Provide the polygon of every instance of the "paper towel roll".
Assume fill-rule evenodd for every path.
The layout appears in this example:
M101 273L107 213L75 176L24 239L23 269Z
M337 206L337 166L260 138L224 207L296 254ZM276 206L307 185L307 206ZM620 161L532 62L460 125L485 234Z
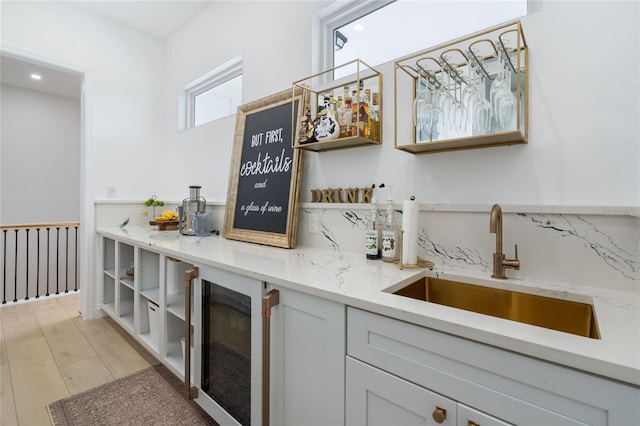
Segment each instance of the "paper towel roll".
M417 255L418 211L418 203L412 195L411 200L405 200L403 203L403 217L402 221L403 239L402 264L417 264Z

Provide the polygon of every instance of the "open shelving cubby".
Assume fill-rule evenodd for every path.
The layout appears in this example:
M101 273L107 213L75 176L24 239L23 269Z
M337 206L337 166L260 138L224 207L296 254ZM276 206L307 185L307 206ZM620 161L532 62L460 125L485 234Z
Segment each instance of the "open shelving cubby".
M104 311L148 350L162 360L178 375L184 375L184 359L182 341L184 337L185 315L184 272L194 266L189 263L174 259L141 245L135 245L102 235L101 239L102 281L101 307ZM194 292L191 292L191 334L193 343L195 325ZM195 369L192 369L192 381Z
M118 284L117 293L116 313L123 325L131 331L135 330L135 324L134 317L135 281L133 275L129 275L131 270L135 263L135 251L132 245L122 242L116 242L117 246L116 258L117 260L116 269L117 273L116 280Z
M103 274L102 291L102 295L101 299L103 308L112 315L116 314L115 300L116 269L115 258L115 241L104 237L102 240L102 270Z
M138 319L138 332L140 337L155 353L159 353L160 349L161 331L160 323L161 317L161 300L160 293L161 289L160 285L161 279L160 261L161 257L158 253L147 250L143 248L138 248L137 276L139 288L138 310L139 314Z

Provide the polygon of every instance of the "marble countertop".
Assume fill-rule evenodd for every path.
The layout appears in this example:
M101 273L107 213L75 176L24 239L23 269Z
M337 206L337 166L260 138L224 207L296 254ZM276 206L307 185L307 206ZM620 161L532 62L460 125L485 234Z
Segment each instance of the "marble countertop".
M635 385L640 386L640 299L636 293L607 290L568 284L525 281L515 279L499 280L471 272L446 269L438 267L432 269L401 269L396 265L376 260L367 260L364 255L336 250L303 247L284 249L224 239L220 236L199 237L181 236L175 231L159 231L149 226L130 226L123 229L118 227L98 228L99 234L141 246L146 246L155 251L190 262L207 265L251 277L263 281L465 338ZM428 276L515 290L559 298L593 303L601 338L593 339L398 296L389 292L424 277Z

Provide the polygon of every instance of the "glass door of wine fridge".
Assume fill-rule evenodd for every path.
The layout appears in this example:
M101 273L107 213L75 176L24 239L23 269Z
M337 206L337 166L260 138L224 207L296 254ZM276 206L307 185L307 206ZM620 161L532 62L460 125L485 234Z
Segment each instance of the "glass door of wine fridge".
M259 281L212 268L200 268L200 285L196 293L201 301L199 305L201 325L200 345L200 383L197 402L221 424L255 425L260 424L261 414L262 360L262 335L261 300L265 285Z

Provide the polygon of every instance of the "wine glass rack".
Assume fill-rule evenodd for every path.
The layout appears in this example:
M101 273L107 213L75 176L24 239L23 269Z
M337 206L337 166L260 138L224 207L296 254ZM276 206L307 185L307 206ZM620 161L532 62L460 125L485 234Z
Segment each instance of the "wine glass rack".
M394 62L394 144L396 149L416 154L527 143L528 129L528 52L521 21L512 21L406 56Z

